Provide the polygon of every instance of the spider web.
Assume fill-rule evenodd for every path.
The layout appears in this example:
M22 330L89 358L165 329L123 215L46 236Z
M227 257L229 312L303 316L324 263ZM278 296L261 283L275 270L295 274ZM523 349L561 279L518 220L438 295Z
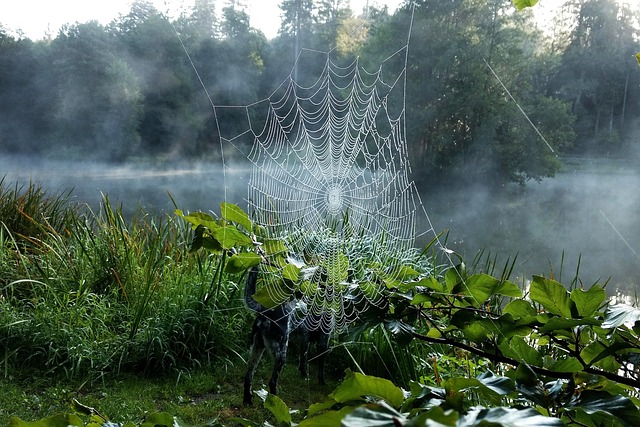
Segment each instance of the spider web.
M401 279L403 264L416 253L415 239L433 231L412 179L407 149L405 120L406 78L408 42L381 62L377 69L366 70L358 57L346 61L334 50L327 52L302 49L290 73L267 99L247 106L232 107L246 110L248 130L224 140L236 146L237 138L250 136L253 146L247 157L252 166L247 198L248 209L265 242L285 240L287 253L266 250L266 263L261 272L263 285L273 301L285 301L296 295L295 320L311 329L319 329L327 333L340 332L372 306L382 308L385 284L375 280L377 270L394 279ZM300 270L298 284L284 282L278 260L284 256ZM426 217L427 230L418 230L417 217L422 214ZM299 72L306 63L321 64L318 70ZM263 120L255 120L255 109L265 110Z

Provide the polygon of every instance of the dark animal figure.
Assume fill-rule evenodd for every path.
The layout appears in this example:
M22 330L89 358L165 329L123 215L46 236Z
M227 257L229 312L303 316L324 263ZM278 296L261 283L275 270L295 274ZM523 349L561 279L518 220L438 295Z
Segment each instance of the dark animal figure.
M252 327L250 342L250 355L248 359L248 367L244 380L244 396L243 401L245 405L250 405L252 401L251 386L256 369L265 349L269 351L274 359L273 371L269 382L269 390L273 395L277 394L278 379L286 361L287 352L289 345L289 340L294 328L294 321L293 317L296 303L292 301L272 309L265 308L252 298L256 291L256 285L258 277L258 267L254 267L249 273L244 290L244 297L246 305L257 314ZM320 384L324 384L324 364L330 336L322 331L311 331L303 325L298 328L301 333L302 348L300 354L299 370L303 377L307 377L308 357L310 343L316 341L318 350L318 377Z

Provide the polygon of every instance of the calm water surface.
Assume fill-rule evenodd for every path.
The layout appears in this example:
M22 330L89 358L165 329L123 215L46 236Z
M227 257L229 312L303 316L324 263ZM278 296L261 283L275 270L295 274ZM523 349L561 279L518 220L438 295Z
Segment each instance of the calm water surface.
M607 289L611 295L619 288L628 295L636 292L640 269L640 176L634 168L594 165L586 167L568 167L554 178L530 183L523 189L513 185L496 192L480 186L443 192L422 190L424 209L435 231L449 230L448 247L460 253L469 263L478 251L497 258L500 268L508 258L517 254L514 278L520 281L530 278L532 274L553 275L567 285L573 278L579 265L579 276L585 287L611 279ZM115 165L57 161L4 155L0 159L0 177L4 177L5 183L28 185L30 181L41 183L50 193L72 189L73 200L98 209L103 194L108 194L112 202L122 202L125 214L132 214L140 207L152 214L172 214L174 208L169 192L180 208L186 211L219 211L219 202L226 199L245 208L251 166L228 167L223 171L220 165L203 163L156 167L136 165ZM420 215L419 226L425 230L430 222Z

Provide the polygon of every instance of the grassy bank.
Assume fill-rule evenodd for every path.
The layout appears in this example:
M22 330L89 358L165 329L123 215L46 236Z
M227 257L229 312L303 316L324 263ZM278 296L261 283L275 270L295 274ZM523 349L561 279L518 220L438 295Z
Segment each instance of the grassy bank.
M226 420L236 415L262 422L270 416L261 409L241 408L240 391L252 318L240 298L244 274L219 273L219 255L188 252L194 232L179 216L154 217L139 209L133 218L124 218L122 206L112 203L106 195L99 210L93 211L72 201L71 192L51 194L36 183L22 188L0 180L0 329L0 425L6 425L10 416L33 420L68 410L74 398L115 421L140 421L148 413L163 411L174 414L186 422L199 425L218 418ZM347 344L336 344L329 359L328 375L332 380L325 389L299 377L293 365L286 367L281 385L284 400L293 408L307 407L327 394L349 368L392 378L403 385L417 376L418 357L428 357L428 349L416 346L415 357L410 352L397 351L388 332L380 328L344 338ZM270 362L263 363L255 385L267 382Z
M70 203L67 194L49 196L42 188L33 185L26 189L4 186L0 186L0 266L4 273L0 280L0 344L5 350L2 362L5 373L36 369L44 373L62 374L70 378L124 372L162 372L214 363L225 363L230 355L237 354L243 346L245 325L249 317L239 297L240 276L214 282L216 257L189 254L187 249L191 231L181 220L170 217L152 218L141 211L131 220L124 220L120 206L114 206L105 195L100 212L94 212Z
M301 278L302 269L283 259L289 252L284 240L257 242L249 216L236 206L221 202L221 219L202 214L153 217L140 210L134 218L124 220L121 209L105 197L98 213L70 203L67 194L50 196L38 186L10 187L0 184L0 422L5 425L12 416L29 421L60 413L97 412L102 420L172 426L175 415L189 425L236 425L236 417L250 420L241 425L294 425L299 420L306 425L370 425L381 417L423 425L428 419L439 425L474 427L482 425L615 426L640 425L638 365L640 310L635 306L608 301L603 283L584 288L577 276L567 287L553 278L535 275L526 290L509 280L515 260L500 268L493 257L480 254L470 263L442 264L427 251L403 253L400 264L394 253L372 254L377 245L358 240L352 263L346 254L326 273L334 285L350 287L347 297L362 301L381 293L380 303L363 312L345 334L332 340L327 387L299 376L293 363L286 367L280 384L281 398L266 396L265 405L241 406L241 388L251 317L240 296L248 261L256 265L262 261L257 248L263 243L281 269L268 265L279 279L254 295L270 305L270 291L279 290L288 297L317 289ZM95 426L95 419L61 416L28 425L16 420L13 427ZM253 389L263 388L270 375L271 363L262 363ZM295 359L297 344L292 341L288 359ZM349 267L353 267L354 281L349 281Z
M7 426L11 416L16 416L26 421L33 421L59 413L72 412L73 400L95 409L98 413L114 422L132 421L138 425L149 413L166 412L176 416L188 425L205 425L217 422L227 425L234 425L230 420L234 417L241 417L260 423L265 420L272 420L271 414L258 403L249 408L242 405L241 384L245 365L239 361L233 365L192 369L187 371L177 371L145 376L131 373L106 376L92 381L77 379L47 379L39 376L17 379L6 378L0 379L0 425ZM293 408L302 409L321 400L337 384L337 378L330 376L328 386L319 387L314 379L304 380L300 378L295 367L290 364L285 368L281 381L281 398ZM256 387L267 383L270 367L264 363L257 375Z

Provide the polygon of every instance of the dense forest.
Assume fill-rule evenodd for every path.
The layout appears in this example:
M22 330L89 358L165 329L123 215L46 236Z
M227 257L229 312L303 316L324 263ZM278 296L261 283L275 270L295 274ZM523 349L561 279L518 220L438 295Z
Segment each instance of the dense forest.
M249 17L239 1L227 1L221 9L215 0L196 0L176 18L169 18L147 1L134 1L129 12L105 26L95 22L67 24L54 36L36 41L11 33L0 23L0 150L4 152L120 162L144 158L157 160L198 159L216 160L220 153L219 136L208 95L218 105L244 105L267 97L291 70L300 47L332 52L337 57L359 56L362 64L374 64L406 42L413 12L408 59L406 107L407 140L417 178L450 176L520 183L553 175L560 166L558 155L624 157L640 155L634 136L640 129L640 74L634 54L638 51L640 13L611 0L568 0L557 11L545 31L540 30L531 10L517 11L510 0L409 0L392 15L386 8L353 12L346 0L281 0L281 23L278 36L270 40L250 25Z

